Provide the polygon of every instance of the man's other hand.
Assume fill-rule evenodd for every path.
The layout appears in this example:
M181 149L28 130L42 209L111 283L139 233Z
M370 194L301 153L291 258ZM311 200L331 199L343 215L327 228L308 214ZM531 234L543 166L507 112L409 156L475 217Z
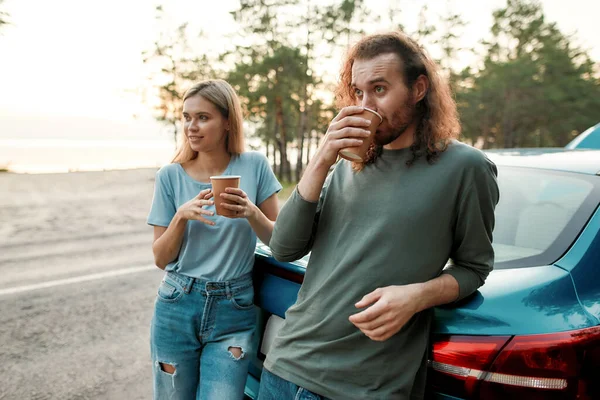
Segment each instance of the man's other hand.
M355 308L360 308L369 307L364 310L349 317L350 321L367 336L374 341L385 341L395 334L419 311L419 300L420 291L417 285L408 285L404 286L390 286L377 289L363 297L360 301L355 304Z

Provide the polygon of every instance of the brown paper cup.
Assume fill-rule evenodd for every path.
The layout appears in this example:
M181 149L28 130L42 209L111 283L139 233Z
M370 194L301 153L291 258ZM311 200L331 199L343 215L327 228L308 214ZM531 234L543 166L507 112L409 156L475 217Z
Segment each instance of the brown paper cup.
M367 108L366 107L362 113L354 114L352 115L367 119L371 121L371 124L368 128L371 133L368 137L364 139L362 145L354 147L348 147L340 150L338 154L343 158L353 162L365 162L367 152L370 146L373 141L376 130L382 121L382 117L375 111Z
M239 188L240 180L241 177L237 175L223 175L221 176L211 176L210 179L211 179L212 189L214 197L213 198L217 215L229 217L235 216L235 211L229 210L221 206L221 203L236 204L236 203L220 198L220 194L225 192L225 189L229 187L234 188Z

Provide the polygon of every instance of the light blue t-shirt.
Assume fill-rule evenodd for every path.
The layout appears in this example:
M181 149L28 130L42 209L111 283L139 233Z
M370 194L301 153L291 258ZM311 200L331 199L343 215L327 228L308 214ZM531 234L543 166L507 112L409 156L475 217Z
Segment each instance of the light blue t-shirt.
M174 271L187 276L215 281L223 281L233 279L251 271L254 264L254 252L257 238L248 221L243 218L235 219L219 216L215 214L206 218L214 221L215 225L211 226L195 220L188 220L179 256L165 267L165 271ZM152 207L146 222L150 225L167 227L171 221L179 207L197 195L200 191L211 187L210 183L199 182L190 177L179 163L173 163L163 167L157 172ZM279 192L282 187L273 173L265 156L256 152L246 152L232 158L223 175L241 175L240 187L254 204L259 205L273 194ZM215 211L214 205L206 208Z

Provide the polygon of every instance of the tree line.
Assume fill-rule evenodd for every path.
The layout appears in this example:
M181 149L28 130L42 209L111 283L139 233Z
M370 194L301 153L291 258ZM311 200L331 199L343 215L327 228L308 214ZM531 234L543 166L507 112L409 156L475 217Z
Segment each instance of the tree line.
M157 118L171 127L175 140L180 131L179 121L183 94L188 87L202 79L221 78L230 82L239 93L250 130L273 163L274 172L284 181L297 181L336 112L332 95L337 75L322 68L341 59L344 50L365 33L386 27L405 31L398 2L388 10L386 22L372 13L364 0L332 0L326 5L315 0L241 0L232 15L239 28L235 37L230 38L235 47L216 55L202 51L202 34L197 38L189 34L193 27L187 21L174 29L161 32L152 49L143 54L145 62L155 66L149 82L159 100L155 108ZM438 51L438 60L451 85L459 109L462 126L461 139L482 148L543 147L564 146L577 134L600 120L600 83L598 67L585 50L577 46L573 37L563 34L555 23L547 21L539 2L531 0L507 0L505 7L494 11L489 39L480 43L479 50L460 48L460 39L466 23L449 8L436 24L428 22L429 11L425 6L420 12L416 31L406 33ZM455 66L465 52L475 53L474 64L459 69ZM165 9L157 6L157 19L165 19Z
M0 31L3 27L1 26L10 24L9 19L10 15L7 12L0 9ZM2 4L4 1L5 0L0 0L0 6L2 6Z

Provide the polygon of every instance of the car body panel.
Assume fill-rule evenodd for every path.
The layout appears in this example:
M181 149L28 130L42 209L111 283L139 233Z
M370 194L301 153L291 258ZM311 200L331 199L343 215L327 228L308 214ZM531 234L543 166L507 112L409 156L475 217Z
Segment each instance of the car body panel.
M600 122L598 124L588 129L580 134L574 139L565 146L565 148L570 149L583 148L600 149Z
M296 302L298 292L300 288L300 284L278 276L268 273L264 273L259 276L255 283L256 296L255 297L255 303L264 310L270 313L284 318L287 309ZM265 258L264 263L270 263Z
M434 309L435 316L433 332L441 334L468 335L524 335L563 331L583 328L595 325L597 320L591 318L579 302L569 272L554 266L541 266L539 267L520 268L517 275L513 270L500 270L491 272L485 283L476 293L460 303Z
M533 334L578 329L594 325L598 322L585 311L579 302L569 272L555 266L541 266L530 268L521 268L516 275L513 270L502 270L492 271L485 284L473 295L459 303L435 309L435 317L434 332L443 334L490 335ZM266 272L257 279L257 293L256 304L264 310L284 318L286 309L295 303L300 284ZM260 261L260 269L274 271L272 268L280 268L279 263L272 258L264 257ZM296 273L303 273L303 269L297 269ZM552 298L551 307L547 305Z
M272 257L269 247L259 241L255 251L255 268L258 268L262 273L256 274L255 285L255 303L266 311L284 318L286 310L295 303L300 284L306 270L306 266L308 261L308 255L301 259L293 262L279 262Z
M596 323L600 325L600 208L598 208L593 216L588 223L585 229L571 248L556 264L565 270L570 271L573 279L580 302L587 312L596 319Z
M486 155L495 163L505 166L536 168L597 175L600 171L600 150L582 149L548 148L521 148L519 149L494 149L485 151Z
M472 295L459 302L434 308L433 336L460 335L492 335L501 336L530 335L569 331L600 325L600 210L594 197L598 194L597 190L587 199L597 206L587 208L577 229L552 260L544 260L548 265L526 264L504 269L497 268L491 272L483 286ZM258 332L263 333L267 327L267 335L257 335L259 353L252 359L246 390L248 397L255 398L262 364L280 320L275 324L268 323L274 319L285 318L285 311L295 303L308 262L308 255L295 262L278 262L272 256L268 247L259 242L256 249L255 278L255 303L259 307ZM544 169L589 175L584 180L600 180L600 159L600 150L567 150L562 149L520 149L498 150L487 153L490 159L500 166ZM432 398L440 400L461 400L441 393L431 393Z
M247 377L246 382L244 393L248 398L254 399L258 398L258 395L260 384L259 380L254 374L250 373Z

